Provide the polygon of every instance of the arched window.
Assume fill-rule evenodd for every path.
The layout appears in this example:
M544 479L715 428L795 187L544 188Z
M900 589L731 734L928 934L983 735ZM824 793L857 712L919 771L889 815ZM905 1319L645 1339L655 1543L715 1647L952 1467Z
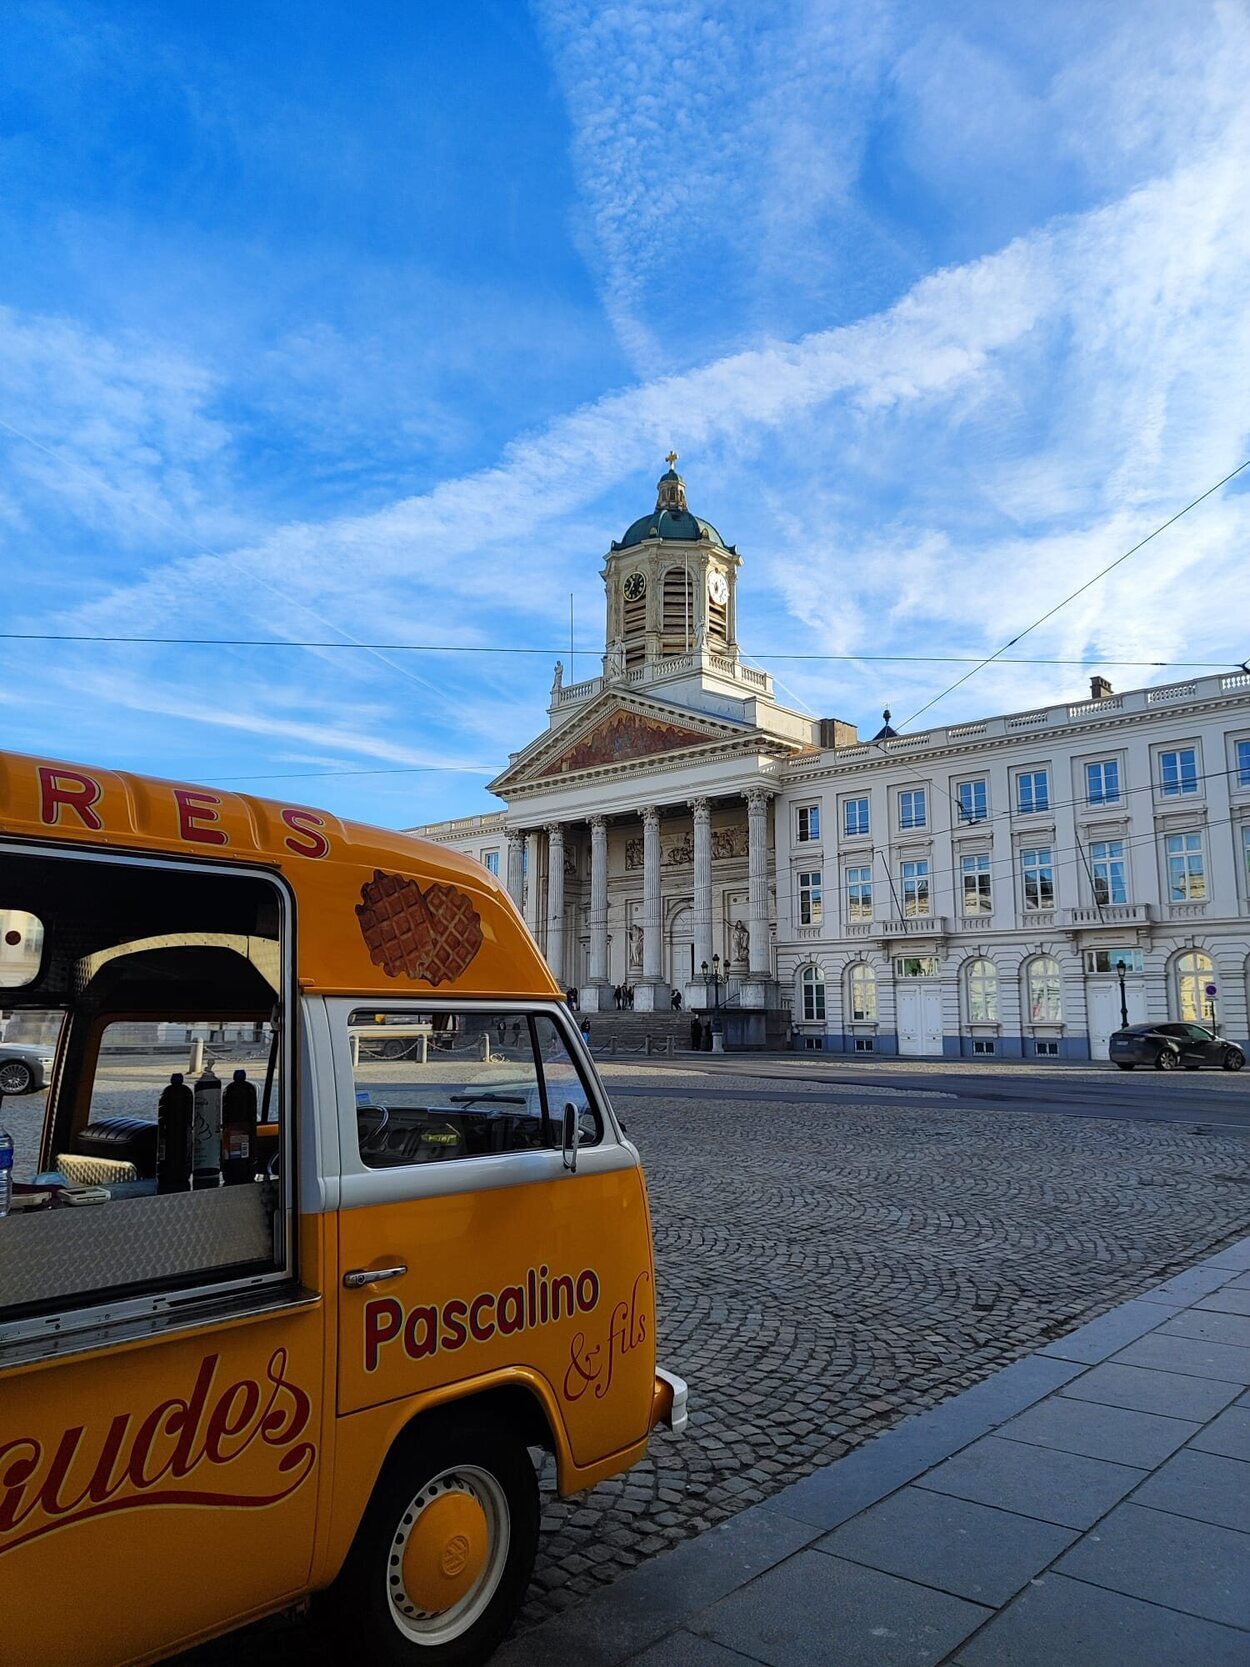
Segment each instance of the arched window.
M850 968L848 980L849 1009L852 1022L864 1022L875 1021L877 1017L877 996L876 975L874 969L866 963L860 962Z
M817 966L809 965L802 969L800 980L802 1012L804 1022L823 1022L826 1016L825 980L822 972Z
M1038 956L1030 961L1027 968L1027 1000L1030 1023L1039 1024L1059 1024L1062 1019L1062 993L1061 970L1057 961L1050 956Z
M1183 1021L1208 1022L1210 1018L1210 999L1205 992L1205 985L1214 981L1214 968L1210 957L1202 951L1193 950L1180 955L1174 963L1174 972L1177 1018Z
M999 1016L997 974L994 964L986 959L977 959L970 962L966 969L966 983L968 1003L968 1017L970 1023L996 1022Z

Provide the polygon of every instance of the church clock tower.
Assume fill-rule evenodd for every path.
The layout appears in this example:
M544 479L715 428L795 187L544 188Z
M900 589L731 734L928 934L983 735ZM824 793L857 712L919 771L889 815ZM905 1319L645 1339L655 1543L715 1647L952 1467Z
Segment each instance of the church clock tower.
M736 578L741 559L734 547L725 544L714 526L689 512L684 478L675 471L676 452L669 452L667 471L658 482L655 510L635 521L610 549L602 573L606 589L606 624L605 681L641 684L714 668L733 676L739 659L736 631Z

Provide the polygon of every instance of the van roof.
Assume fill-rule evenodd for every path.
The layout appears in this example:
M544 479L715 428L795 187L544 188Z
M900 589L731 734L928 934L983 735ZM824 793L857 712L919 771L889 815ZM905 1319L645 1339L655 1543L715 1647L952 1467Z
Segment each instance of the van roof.
M27 841L150 856L159 855L280 872L297 898L297 970L302 988L328 993L399 997L431 992L462 995L552 997L561 993L504 887L479 862L413 836L350 822L304 805L37 757L0 752L0 835Z

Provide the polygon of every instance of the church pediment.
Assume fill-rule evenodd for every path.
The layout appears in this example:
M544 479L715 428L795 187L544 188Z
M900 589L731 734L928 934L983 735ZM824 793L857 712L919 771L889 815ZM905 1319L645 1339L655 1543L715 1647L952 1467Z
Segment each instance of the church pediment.
M680 712L663 704L638 698L624 700L616 694L606 696L577 722L540 738L521 754L505 774L490 785L493 791L506 793L524 786L536 787L578 772L610 769L693 750L747 742L759 732L736 722Z
M626 710L618 710L598 723L537 773L538 778L557 776L573 771L612 765L707 744L709 735L686 726Z

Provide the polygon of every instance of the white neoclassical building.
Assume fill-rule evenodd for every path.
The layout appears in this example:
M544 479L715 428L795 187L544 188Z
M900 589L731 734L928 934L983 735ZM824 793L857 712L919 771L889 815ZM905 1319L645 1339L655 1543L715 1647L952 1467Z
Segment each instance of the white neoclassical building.
M742 664L736 637L737 549L691 512L672 457L653 511L633 523L604 559L607 620L602 676L567 686L557 665L546 728L491 785L507 810L412 830L471 855L505 878L556 975L591 1010L611 1007L616 986L633 985L638 1010L668 1010L674 989L690 1008L707 1004L703 965L719 967L728 1045L978 1057L1102 1057L1120 1019L1216 1018L1227 1036L1246 1041L1250 964L1250 674L1241 671L1118 695L1096 678L1089 699L901 736L886 727L868 743L842 720L813 718L778 704L768 673Z

